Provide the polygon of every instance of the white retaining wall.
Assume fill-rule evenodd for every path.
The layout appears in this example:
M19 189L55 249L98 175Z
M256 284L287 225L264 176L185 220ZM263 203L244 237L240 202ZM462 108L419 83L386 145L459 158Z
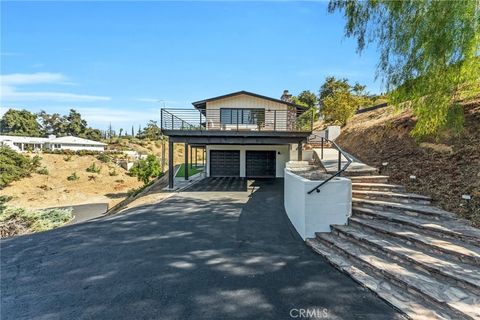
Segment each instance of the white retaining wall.
M322 187L320 193L315 192L308 194L306 193L322 182L320 181L314 181L306 179L293 173L285 168L284 181L284 204L287 215L295 228L299 234L303 239L315 237L315 232L329 232L331 224L345 225L351 213L351 201L352 197L351 188L351 180L346 178L334 178Z

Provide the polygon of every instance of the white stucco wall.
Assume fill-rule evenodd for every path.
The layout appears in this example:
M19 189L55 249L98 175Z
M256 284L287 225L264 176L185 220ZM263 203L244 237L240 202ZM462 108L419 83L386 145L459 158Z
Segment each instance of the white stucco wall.
M299 176L285 168L284 206L288 217L299 234L303 239L315 237L315 232L330 232L330 225L335 224L345 225L351 213L351 180L344 178L334 178L322 187L320 193L314 192L308 195L307 192L322 182L320 181L312 181Z
M104 151L106 147L102 146L92 145L87 145L67 144L62 144L64 143L60 144L60 148L56 148L55 149L54 144L51 144L51 149L54 150L67 150L78 151L82 150L97 151Z
M327 130L327 137L329 140L333 140L333 141L340 135L341 131L341 127L339 126L328 126L326 130Z
M209 160L210 154L210 150L236 150L240 151L240 177L246 177L246 151L252 150L253 151L276 151L276 177L284 177L284 169L286 164L289 160L289 145L206 145L206 176L209 177L210 175L210 164Z

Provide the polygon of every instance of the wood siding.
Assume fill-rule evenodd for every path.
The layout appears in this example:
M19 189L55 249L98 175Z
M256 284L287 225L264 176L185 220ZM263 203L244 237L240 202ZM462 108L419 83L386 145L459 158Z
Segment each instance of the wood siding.
M242 94L238 96L230 97L223 99L207 102L206 113L207 128L217 130L228 130L237 129L237 125L221 125L220 116L220 109L225 108L265 109L265 124L262 130L287 130L287 125L292 122L292 117L295 118L295 111L291 111L295 108L288 108L288 106L284 104ZM239 125L239 130L257 130L257 125L244 125Z

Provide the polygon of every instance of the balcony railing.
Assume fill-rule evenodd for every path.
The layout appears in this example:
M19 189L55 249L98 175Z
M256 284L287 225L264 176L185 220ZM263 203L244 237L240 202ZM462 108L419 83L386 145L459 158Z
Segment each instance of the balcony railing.
M195 109L163 108L161 111L161 130L201 130L230 131L271 131L294 132L311 132L313 128L314 114L314 110L298 111L296 109L288 110L275 110L255 108L228 108L199 110Z

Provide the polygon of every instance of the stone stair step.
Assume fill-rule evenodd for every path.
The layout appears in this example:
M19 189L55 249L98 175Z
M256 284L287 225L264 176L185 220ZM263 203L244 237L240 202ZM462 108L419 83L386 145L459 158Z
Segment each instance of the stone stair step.
M480 245L480 229L475 228L458 221L454 220L434 221L430 219L424 219L417 217L403 215L396 212L382 211L366 208L352 207L354 215L365 215L376 219L385 220L409 226L420 229L422 233L426 233L433 236L451 239L456 239L464 241L476 246Z
M441 279L462 287L467 290L474 290L476 294L480 294L480 277L479 266L448 259L443 255L435 254L428 250L417 247L395 239L394 237L385 235L377 232L368 231L354 225L344 226L332 225L332 231L338 234L342 237L347 237L359 244L367 248L373 249L376 251L385 253L389 257L400 262L409 264L416 268L418 267L425 272L432 275L437 276Z
M457 219L456 215L454 214L432 206L425 205L421 205L402 203L398 203L389 201L385 201L364 199L352 197L352 206L359 207L382 210L387 211L393 211L415 216L421 216L430 218L435 219Z
M394 191L403 192L405 191L405 187L400 185L396 185L383 183L379 183L359 182L353 182L355 180L352 180L352 186L352 190L361 190L382 191Z
M305 243L317 253L323 257L331 264L338 269L348 275L354 280L363 286L369 289L389 304L404 314L409 318L415 320L446 319L453 319L449 312L431 303L424 301L420 301L411 293L406 290L393 286L384 278L375 274L371 275L362 265L354 262L325 244L316 239L307 239Z
M431 198L426 196L411 193L399 192L381 191L359 190L352 190L352 196L356 198L384 201L404 203L418 204L423 205L427 205L431 203Z
M436 254L445 253L457 259L462 262L473 264L480 268L480 247L455 239L441 238L426 234L421 233L421 229L417 229L405 226L405 225L387 221L382 221L358 218L354 215L349 220L349 224L377 232L378 233L395 237L406 242L428 250Z
M353 176L349 177L351 180L353 184L353 182L370 183L388 183L388 181L389 177L384 175L371 175L369 176Z
M316 238L324 242L338 250L343 254L359 263L370 271L383 276L397 286L408 290L419 298L434 304L438 304L439 307L446 308L459 318L474 319L480 318L480 297L457 286L443 283L408 266L399 264L386 256L367 249L332 234L323 233L319 233Z
M367 175L373 176L378 175L379 172L378 169L374 168L366 168L364 169L347 169L343 174L343 175L348 177L359 176L369 176Z

